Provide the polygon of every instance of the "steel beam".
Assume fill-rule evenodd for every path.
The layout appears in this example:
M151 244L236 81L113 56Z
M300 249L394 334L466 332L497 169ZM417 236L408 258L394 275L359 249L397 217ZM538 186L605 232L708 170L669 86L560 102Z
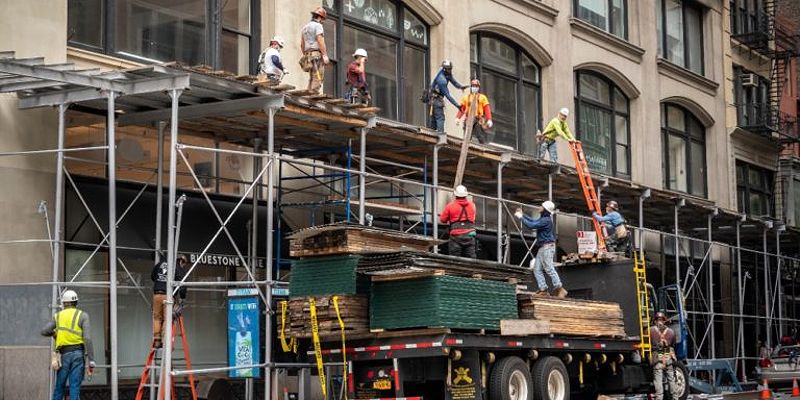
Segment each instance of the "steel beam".
M360 138L359 145L360 145L359 154L359 225L365 225L365 206L366 178L365 174L366 170L366 146L367 128L360 128Z
M267 317L265 319L265 332L269 332L265 341L264 372L264 388L265 398L268 398L272 392L272 381L271 377L272 371L270 364L272 360L272 316L274 312L272 308L272 291L270 287L274 278L273 273L273 229L274 207L274 165L277 161L274 150L274 118L277 111L276 107L266 107L265 110L267 114L268 121L267 144L267 151L270 157L268 166L267 199L266 256L266 277L267 285L265 289L266 294L265 307Z
M107 97L107 117L106 126L107 130L108 162L108 210L109 256L108 260L109 268L109 285L110 331L111 373L111 400L117 400L119 396L118 389L119 382L118 357L118 324L117 283L117 254L116 180L115 111L114 102L117 94L111 91L106 93Z
M497 200L496 209L497 227L496 248L497 252L496 257L498 264L503 262L502 240L503 230L503 205L502 201L503 197L503 187L502 182L503 178L502 174L504 166L511 161L511 153L503 153L501 156L501 160L498 164L497 169Z

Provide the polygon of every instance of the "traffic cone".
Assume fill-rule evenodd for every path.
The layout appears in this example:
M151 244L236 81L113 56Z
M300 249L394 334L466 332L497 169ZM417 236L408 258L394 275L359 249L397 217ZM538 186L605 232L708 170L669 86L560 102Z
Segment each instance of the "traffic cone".
M800 397L800 387L798 387L798 385L797 378L793 378L792 394L790 395L793 397Z
M762 399L771 399L772 395L771 391L768 386L768 382L767 379L763 379L762 382L762 388L760 392L759 398Z

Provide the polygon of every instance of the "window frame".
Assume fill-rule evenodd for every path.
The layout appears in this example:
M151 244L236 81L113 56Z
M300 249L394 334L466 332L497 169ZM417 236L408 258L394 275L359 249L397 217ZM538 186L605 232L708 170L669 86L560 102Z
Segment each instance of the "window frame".
M610 124L610 130L612 137L609 138L610 142L610 159L612 167L610 173L613 176L617 176L630 179L632 175L631 166L631 145L630 100L624 93L621 88L610 79L594 71L588 70L576 70L574 74L575 84L575 135L577 139L581 139L582 133L580 128L581 104L584 103L611 113ZM609 85L609 104L604 104L592 99L582 97L580 89L580 76L584 74L592 76L603 81ZM626 121L626 133L627 137L626 146L627 161L626 169L629 173L620 173L617 165L618 161L617 158L616 149L619 144L616 129L615 120L617 115L625 117ZM626 110L624 113L615 109L615 90L621 93L626 102ZM603 171L604 174L608 172Z
M706 68L705 61L705 9L702 5L690 0L680 0L682 24L682 37L684 65L679 64L668 58L668 53L666 45L667 41L667 24L666 1L673 1L671 0L659 0L656 6L660 7L661 27L660 37L658 38L660 51L659 57L673 64L705 77ZM701 25L699 30L701 43L700 50L700 72L690 69L690 54L687 37L688 33L687 12L687 8L695 8L700 14L700 19Z
M706 138L706 127L689 111L685 107L672 103L665 102L661 104L661 111L662 119L661 128L663 145L664 167L664 188L668 190L684 193L691 195L696 196L692 191L694 184L691 169L693 162L691 147L692 143L701 144L703 149L703 158L701 162L704 168L702 187L702 197L708 197L708 175ZM684 142L686 153L686 165L684 165L686 172L686 191L675 188L669 186L671 168L669 146L669 140L670 136L676 137ZM676 109L682 111L685 130L681 131L675 128L669 127L668 108ZM703 129L703 141L693 137L689 131L691 120Z
M776 172L741 160L736 159L736 169L737 207L738 211L756 217L775 217L775 184L774 180ZM750 200L750 194L755 193L766 197L767 201L765 202L768 210L766 215L752 215ZM766 189L753 186L749 179L751 170L759 173L766 184ZM741 179L738 174L741 168L742 174ZM739 202L740 194L743 194L741 203Z
M750 5L752 0L729 0L731 22L731 33L733 36L750 34L764 32L761 30L767 28L764 20L766 16L765 2L761 0L755 0L756 7L751 9Z
M581 0L573 0L573 15L578 19L598 28L608 33L625 40L628 40L629 36L629 24L628 20L629 15L628 0L622 0L622 8L624 11L624 16L622 24L622 27L624 34L620 36L614 33L613 32L611 17L611 11L614 0L605 0L607 6L608 14L606 17L609 22L608 29L598 27L587 20L580 18L580 14L579 12Z
M737 116L736 123L738 127L749 128L767 127L770 123L769 119L770 107L769 95L771 83L770 80L739 65L733 65L734 88L734 105L736 109ZM746 74L752 74L756 76L758 80L758 85L751 87L746 87L742 84L741 77ZM746 111L757 114L752 116L743 114ZM759 97L761 101L754 102L749 100Z

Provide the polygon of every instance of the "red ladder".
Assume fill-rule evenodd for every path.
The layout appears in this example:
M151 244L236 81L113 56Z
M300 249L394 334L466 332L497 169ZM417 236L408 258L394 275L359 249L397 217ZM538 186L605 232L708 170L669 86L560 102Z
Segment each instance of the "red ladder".
M582 147L581 142L577 141L569 142L569 145L575 165L581 187L589 209L592 212L596 212L602 215L602 209L596 192ZM593 225L597 236L598 252L604 252L606 249L604 227L592 216Z
M192 370L188 341L186 335L183 315L178 315L173 323L172 345L174 346L175 339L179 329L187 370ZM155 361L157 348L151 345L139 383L138 389L136 395L135 400L142 400L145 388L151 371L155 366ZM197 396L193 374L188 374L192 400L197 400ZM170 390L172 391L172 399L178 399L173 378ZM163 384L165 371L162 370L159 379L159 386ZM159 400L163 399L163 390ZM156 387L151 387L150 390L156 390Z

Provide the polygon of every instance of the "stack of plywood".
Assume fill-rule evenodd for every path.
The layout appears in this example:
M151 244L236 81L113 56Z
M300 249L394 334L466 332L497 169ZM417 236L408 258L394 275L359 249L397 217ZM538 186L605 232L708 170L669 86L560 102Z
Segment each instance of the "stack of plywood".
M368 300L367 296L361 295L343 295L338 297L338 304L341 318L344 322L346 335L359 335L369 332L369 323ZM305 298L294 298L289 301L288 310L290 324L287 334L298 338L312 338L312 329L309 298ZM333 296L314 296L320 337L324 339L332 339L340 337L341 331L333 301Z
M520 318L549 321L549 329L552 334L564 335L598 337L625 337L623 314L619 304L615 303L535 295L528 292L517 293Z
M290 257L302 257L367 252L394 252L406 249L422 251L426 251L440 241L429 237L404 233L396 231L358 225L342 224L331 224L333 225L318 226L300 230L289 236L290 242Z

